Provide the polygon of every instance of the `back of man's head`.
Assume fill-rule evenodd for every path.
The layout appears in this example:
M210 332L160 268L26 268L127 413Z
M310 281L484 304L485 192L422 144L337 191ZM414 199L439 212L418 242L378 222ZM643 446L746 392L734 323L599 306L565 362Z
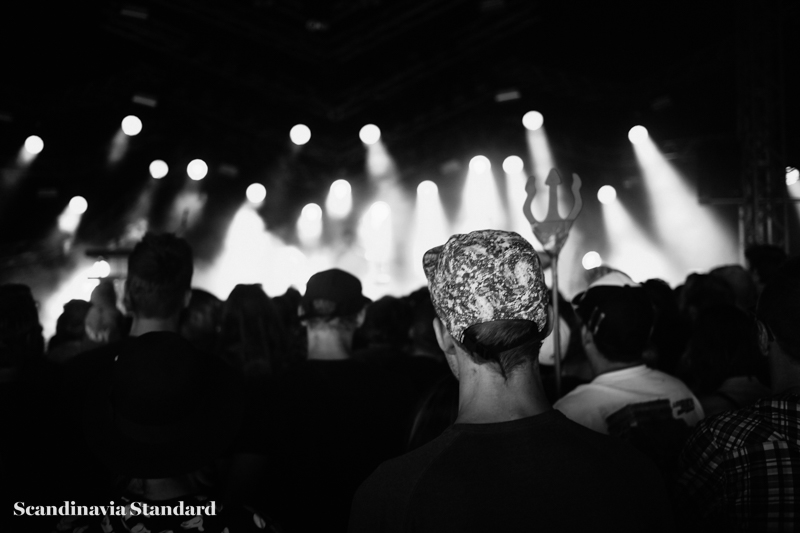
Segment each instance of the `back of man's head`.
M185 306L188 291L190 291L193 272L193 262L192 251L187 241L172 234L159 234L147 233L134 249L128 259L128 275L125 287L125 304L128 311L139 317L161 319L169 318L178 315Z
M584 292L577 295L573 300L576 312L582 323L592 335L594 344L605 358L614 362L633 362L641 358L648 344L655 321L655 310L646 290L623 273L613 272L597 280Z
M758 315L760 320L765 323L784 352L791 358L800 363L800 328L798 324L800 320L800 257L792 257L778 270L774 274L770 282L765 286L758 303Z
M453 339L478 364L490 364L504 377L526 362L536 362L541 342L549 334L547 315L548 297L540 262L531 244L516 233L496 230L483 230L465 234L453 235L445 245L429 250L422 260L436 313Z

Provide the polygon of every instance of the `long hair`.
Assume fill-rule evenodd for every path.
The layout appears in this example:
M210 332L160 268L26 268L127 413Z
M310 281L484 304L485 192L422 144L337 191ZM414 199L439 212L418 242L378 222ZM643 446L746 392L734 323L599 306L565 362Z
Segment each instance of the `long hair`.
M218 352L229 364L237 369L247 378L267 378L282 370L286 366L288 346L287 339L278 310L271 300L257 284L250 285L238 284L223 304L218 343Z

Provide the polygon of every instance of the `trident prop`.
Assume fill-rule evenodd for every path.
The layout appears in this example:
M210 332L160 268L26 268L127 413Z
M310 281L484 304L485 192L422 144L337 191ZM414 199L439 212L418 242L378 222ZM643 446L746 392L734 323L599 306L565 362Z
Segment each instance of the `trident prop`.
M549 200L547 214L543 221L539 221L532 215L531 204L536 193L535 180L534 176L529 177L526 186L527 197L523 207L523 213L529 222L533 233L551 259L553 305L554 323L553 337L556 383L556 395L560 398L561 390L561 361L558 295L558 256L568 236L572 225L580 213L582 206L582 199L580 194L581 180L577 174L573 174L573 180L571 189L574 202L571 212L566 218L560 218L558 211L558 187L562 182L559 172L555 168L551 169L545 182L549 190Z

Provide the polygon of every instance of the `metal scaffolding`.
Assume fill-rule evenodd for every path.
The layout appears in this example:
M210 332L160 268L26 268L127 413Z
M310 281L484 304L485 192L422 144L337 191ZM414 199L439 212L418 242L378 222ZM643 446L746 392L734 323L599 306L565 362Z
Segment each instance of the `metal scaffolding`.
M783 46L784 2L761 2L757 0L743 0L739 3L738 52L737 76L738 90L738 133L742 149L742 183L744 194L743 203L740 208L740 225L744 246L769 243L788 248L787 224L789 203L785 185L785 95Z

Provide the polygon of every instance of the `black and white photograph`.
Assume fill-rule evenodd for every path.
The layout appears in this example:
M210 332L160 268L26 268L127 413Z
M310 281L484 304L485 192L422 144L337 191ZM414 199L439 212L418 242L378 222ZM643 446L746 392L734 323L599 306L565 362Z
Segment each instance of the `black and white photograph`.
M22 0L3 6L0 39L0 292L0 531L12 533L244 533L787 532L800 530L800 2L793 0L688 1L390 0Z

